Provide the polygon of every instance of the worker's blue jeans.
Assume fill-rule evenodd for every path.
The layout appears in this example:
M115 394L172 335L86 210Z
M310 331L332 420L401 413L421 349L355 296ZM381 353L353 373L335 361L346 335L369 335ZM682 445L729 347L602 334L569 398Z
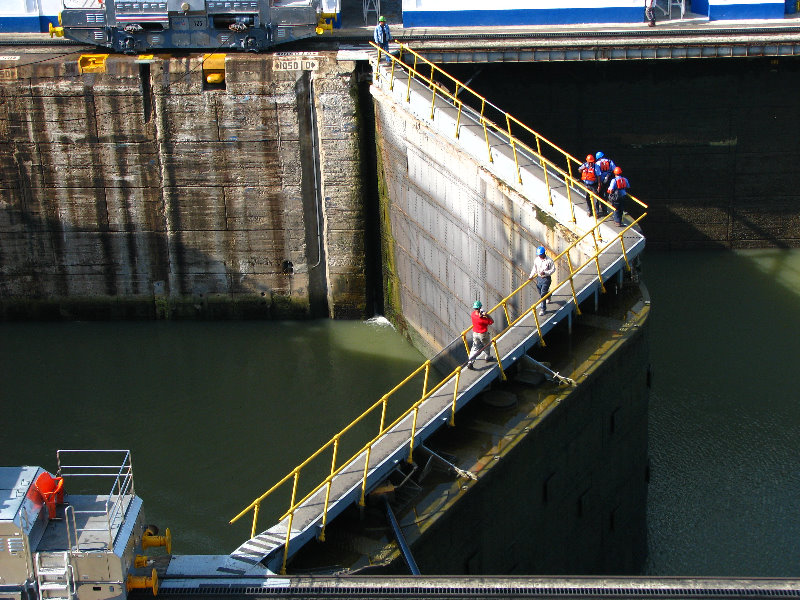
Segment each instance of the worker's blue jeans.
M537 288L539 292L540 298L544 297L548 292L550 288L551 282L551 277L549 276L547 277L537 277L536 284ZM546 311L546 300L540 304L541 310Z

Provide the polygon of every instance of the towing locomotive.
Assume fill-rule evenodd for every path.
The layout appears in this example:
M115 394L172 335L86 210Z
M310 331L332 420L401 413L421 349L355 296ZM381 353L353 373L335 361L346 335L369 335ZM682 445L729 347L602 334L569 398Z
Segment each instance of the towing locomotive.
M114 51L129 54L137 54L169 49L203 49L219 51L239 50L257 52L265 50L275 45L312 36L333 28L340 12L340 0L65 0L64 10L59 14L59 27L50 26L51 35L63 36L83 43L110 48Z

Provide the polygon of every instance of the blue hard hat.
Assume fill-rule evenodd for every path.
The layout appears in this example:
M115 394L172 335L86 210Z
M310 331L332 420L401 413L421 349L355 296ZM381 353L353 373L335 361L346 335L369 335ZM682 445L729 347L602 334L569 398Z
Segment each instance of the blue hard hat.
M596 156L597 161L598 160L604 157L604 153L602 151L598 151L595 156Z
M546 251L544 247L543 246L539 246L537 249L537 255L541 256L545 255Z
M475 309L479 309L482 307L482 303L479 301L475 301L473 305L474 310Z

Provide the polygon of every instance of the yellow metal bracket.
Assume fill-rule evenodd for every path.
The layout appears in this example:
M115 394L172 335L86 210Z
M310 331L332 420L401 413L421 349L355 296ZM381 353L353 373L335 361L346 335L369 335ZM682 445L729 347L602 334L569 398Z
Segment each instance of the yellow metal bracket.
M165 547L167 553L171 555L172 541L170 529L166 527L165 535L161 536L153 534L148 531L145 532L142 537L142 549L145 550L154 547Z
M135 589L151 589L154 596L157 595L159 587L157 571L153 567L150 577L144 576L140 576L129 574L126 583L126 588L128 592Z
M215 53L211 54L205 54L202 63L204 79L208 84L220 84L225 82L225 62L226 54L222 53Z
M90 73L106 73L106 60L108 56L107 54L84 54L79 57L78 62L79 71L81 74Z
M315 29L316 34L321 35L326 31L332 31L334 22L337 16L335 13L320 13L317 25Z
M60 26L54 27L52 23L48 24L49 29L49 33L51 38L56 37L64 37L64 29Z

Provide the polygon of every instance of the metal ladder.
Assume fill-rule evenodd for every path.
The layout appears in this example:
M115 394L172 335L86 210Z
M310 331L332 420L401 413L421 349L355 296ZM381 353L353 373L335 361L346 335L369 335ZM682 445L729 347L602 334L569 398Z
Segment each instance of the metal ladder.
M34 560L40 600L73 600L75 596L73 569L70 563L70 552L56 552L36 553Z

